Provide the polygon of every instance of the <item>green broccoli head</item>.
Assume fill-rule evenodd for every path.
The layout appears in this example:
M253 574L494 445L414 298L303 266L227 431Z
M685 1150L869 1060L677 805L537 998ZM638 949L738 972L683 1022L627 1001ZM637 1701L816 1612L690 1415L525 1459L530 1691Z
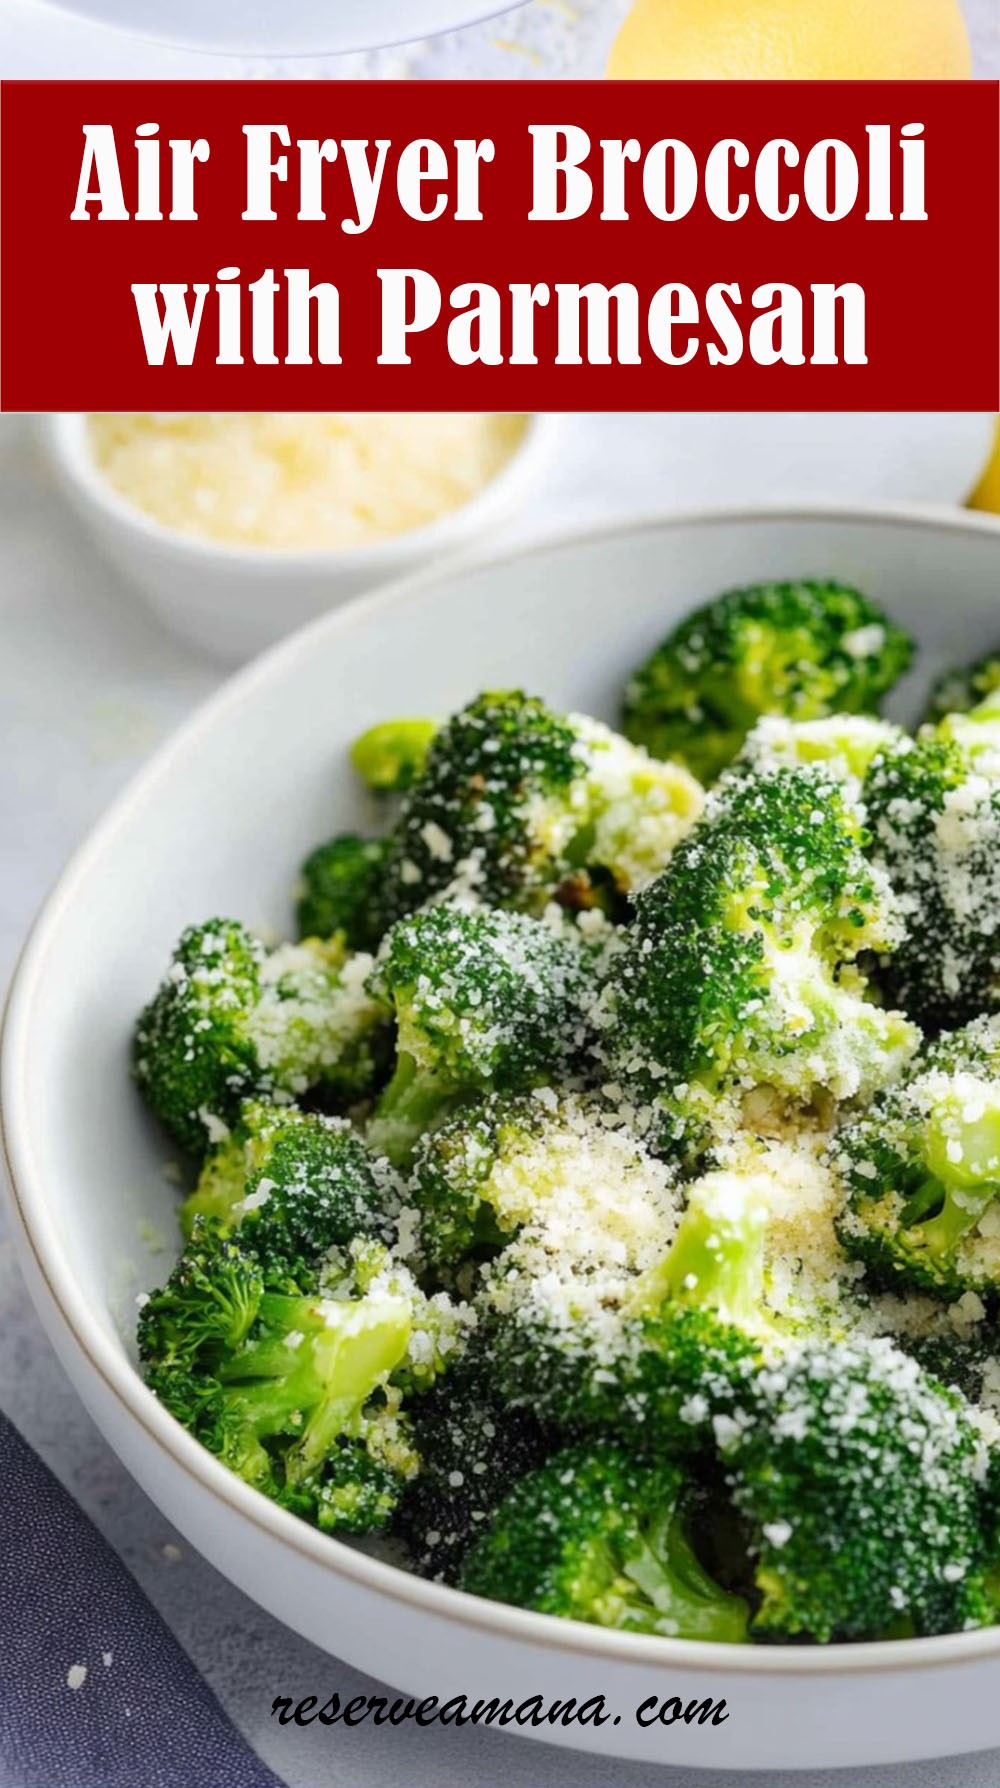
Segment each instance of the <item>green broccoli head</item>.
M467 1591L541 1612L617 1630L716 1642L741 1642L746 1636L748 1606L713 1580L698 1558L691 1536L692 1497L679 1468L671 1464L639 1462L614 1443L599 1442L588 1448L577 1446L561 1451L516 1483L466 1557L460 1583Z
M296 1098L312 1089L346 1104L368 1093L379 1070L386 1042L385 1013L364 990L372 958L346 955L340 940L284 945L270 953L236 921L212 920L184 932L165 980L138 1020L134 1046L134 1075L149 1104L182 1146L198 1156L234 1122L242 1100L252 1096Z
M548 1186L503 1250L482 1269L476 1305L492 1351L499 1388L510 1403L528 1407L561 1432L601 1431L643 1440L644 1445L690 1451L700 1448L711 1409L707 1394L721 1372L726 1380L744 1358L755 1359L775 1325L765 1305L766 1204L756 1179L720 1172L680 1189L666 1168L624 1131L594 1132L583 1146L577 1140L571 1164L548 1167ZM526 1203L541 1180L538 1149L518 1163L522 1198ZM511 1176L509 1166L499 1182L505 1187Z
M178 1141L193 1153L200 1154L246 1095L264 1078L248 1025L260 997L260 978L264 955L263 946L237 922L218 919L185 930L177 947L166 979L138 1020L134 1046L134 1076L151 1106Z
M384 930L381 906L381 887L388 847L385 841L365 839L354 833L343 833L314 849L302 866L296 911L299 934L301 939L329 939L339 934L351 950L365 951L376 949Z
M924 718L927 723L935 724L949 715L966 712L977 707L986 698L1000 690L1000 653L994 652L963 668L949 670L936 679L929 696Z
M238 1230L240 1241L252 1249L265 1268L269 1286L310 1290L314 1288L317 1265L332 1247L344 1248L359 1235L390 1242L401 1201L401 1187L387 1163L372 1155L347 1120L252 1101L243 1106L232 1134L209 1153L196 1188L181 1209L182 1228L190 1235L199 1216L213 1216L226 1230Z
M389 1401L382 1407L366 1412L359 1435L339 1440L326 1454L320 1475L310 1480L304 1492L286 1488L278 1500L293 1511L314 1522L323 1531L338 1534L365 1534L383 1530L397 1519L399 1505L420 1467L420 1458L412 1439L408 1418Z
M1000 1177L1000 1016L979 1018L961 1030L943 1035L923 1050L900 1083L882 1094L835 1138L831 1157L848 1194L838 1221L838 1233L845 1250L863 1261L879 1281L914 1286L951 1301L970 1291L995 1299L1000 1292Z
M822 1095L842 1100L868 1097L898 1073L919 1040L917 1030L902 1014L874 1005L855 959L862 950L892 947L899 924L888 885L865 861L861 823L841 784L817 767L727 778L665 872L636 901L636 919L623 948L609 957L606 985L594 1012L610 1083L626 1091L659 1145L697 1156L704 1148L715 1100L723 1096L727 1121L748 1121L747 1090L767 1086L792 1106L806 1107Z
M757 1639L825 1641L878 1638L902 1622L916 1634L936 1634L990 1623L996 1615L984 1581L989 1548L984 1511L985 1447L964 1400L927 1375L888 1338L835 1341L808 1340L791 1346L745 1381L731 1413L715 1420L716 1443L736 1507L750 1531L756 1585L760 1598L750 1629Z
M515 691L482 694L436 733L422 771L407 794L391 837L383 891L389 917L400 917L453 890L471 890L488 904L539 914L552 898L569 905L602 904L655 875L700 809L701 791L693 778L677 766L659 764L596 721L582 716L559 716L537 699Z
M262 1301L258 1328L238 1351L219 1360L214 1371L220 1382L224 1423L261 1441L280 1441L280 1484L292 1492L310 1495L330 1453L345 1438L366 1440L368 1420L381 1416L384 1393L394 1370L404 1361L412 1330L410 1297L388 1289L376 1295L345 1296L342 1280L337 1295L306 1299L268 1293Z
M564 804L576 772L572 727L538 700L515 691L483 694L449 720L432 741L422 773L406 798L393 832L386 875L386 901L399 917L446 891L458 876L469 880L492 904L528 907L544 903L551 891L551 869L530 821L535 810L541 815Z
M635 895L663 870L681 838L691 829L701 813L705 799L699 782L681 765L658 760L608 727L584 715L573 714L568 717L574 729L580 773L572 791L572 837L565 852L569 874L558 892L565 904L572 904L581 879L598 893L605 877L618 896Z
M390 1048L386 1011L369 994L367 984L373 961L366 953L347 954L339 938L281 945L266 956L261 973L261 997L251 1016L249 1027L261 1070L275 1088L296 1099L309 1092L345 1107L368 1096L378 1079Z
M569 1069L588 1041L581 1003L593 974L593 953L575 931L517 913L448 904L437 905L397 924L389 934L369 984L374 997L394 1009L397 1025L397 1058L394 1076L380 1097L368 1132L371 1145L395 1162L406 1162L419 1135L435 1126L458 1097L495 1091L512 1093L542 1083Z
M692 1182L687 1189L685 1208L668 1251L634 1286L628 1303L631 1311L654 1321L688 1307L717 1315L720 1321L749 1332L759 1332L766 1321L764 1302L765 1249L770 1207L757 1177L719 1169Z
M419 1220L419 1250L430 1271L438 1277L452 1277L464 1264L492 1257L521 1218L510 1216L494 1186L509 1157L537 1137L545 1122L541 1105L530 1096L488 1098L466 1110L460 1109L419 1141L414 1154L411 1183Z
M543 1088L525 1096L488 1098L470 1109L459 1108L440 1128L422 1139L415 1156L411 1193L419 1211L422 1254L432 1271L448 1278L469 1262L484 1263L519 1235L523 1251L537 1246L554 1258L590 1249L632 1272L638 1260L657 1255L675 1220L678 1198L671 1169L654 1158L594 1099Z
M859 591L837 582L807 581L765 584L729 591L686 617L637 672L626 689L623 724L626 735L658 757L681 760L703 781L712 781L738 753L745 737L761 715L780 714L796 721L811 721L833 714L876 713L882 700L909 665L914 647L908 637Z
M461 1346L466 1325L462 1312L442 1296L427 1300L409 1273L379 1243L361 1240L326 1254L312 1294L271 1290L251 1238L226 1235L213 1220L197 1218L191 1240L165 1287L148 1298L141 1312L138 1343L147 1381L172 1414L247 1483L322 1526L355 1531L387 1520L418 1464L402 1402L404 1396L427 1388Z
M671 1244L659 1262L635 1281L625 1307L624 1345L618 1374L625 1420L652 1446L685 1452L702 1448L716 1416L730 1408L735 1389L760 1360L763 1349L779 1340L784 1325L767 1303L767 1250L770 1204L759 1177L718 1170L692 1183L687 1190L687 1203Z
M191 1370L207 1357L217 1357L240 1346L255 1323L265 1288L264 1276L255 1257L232 1240L216 1219L204 1217L197 1220L186 1248L165 1286L141 1301L138 1329L139 1355L164 1372Z
M857 1318L854 1272L846 1261L840 1271L833 1228L838 1182L817 1156L817 1145L774 1144L742 1151L740 1163L717 1169L672 1190L635 1176L604 1241L599 1212L587 1246L586 1225L572 1204L553 1224L549 1251L541 1219L528 1223L482 1271L476 1306L495 1361L497 1383L508 1402L531 1409L556 1431L610 1433L648 1451L703 1458L711 1445L714 1419L731 1412L742 1385L770 1352L804 1336L843 1334Z
M875 758L865 783L864 796L873 842L873 860L892 881L904 920L904 935L892 955L882 964L881 979L887 994L930 1031L957 1026L998 1002L1000 983L1000 903L995 895L1000 878L1000 726L990 698L981 707L923 730L916 741L904 741Z
M423 1575L455 1582L464 1555L513 1484L541 1461L552 1444L531 1410L508 1406L497 1393L493 1361L474 1336L462 1358L425 1396L414 1401L411 1410L414 1438L422 1464L400 1507L399 1525L417 1570Z

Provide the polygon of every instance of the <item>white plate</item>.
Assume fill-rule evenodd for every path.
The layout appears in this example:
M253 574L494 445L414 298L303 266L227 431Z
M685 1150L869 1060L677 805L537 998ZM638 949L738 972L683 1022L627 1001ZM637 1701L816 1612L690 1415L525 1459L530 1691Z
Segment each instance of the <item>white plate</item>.
M368 818L344 763L344 746L365 725L393 711L448 711L480 687L525 682L553 700L612 717L625 672L693 602L747 579L810 574L855 580L917 633L925 649L911 691L940 666L1000 642L1000 525L956 512L818 509L701 513L578 536L501 561L435 571L326 617L241 674L159 753L113 808L65 873L28 942L8 1006L2 1073L3 1113L20 1251L40 1313L74 1383L104 1433L151 1497L206 1556L267 1609L332 1653L415 1694L607 1698L618 1725L543 1728L546 1739L592 1750L691 1766L771 1769L884 1763L1000 1744L1000 1629L926 1640L833 1648L729 1648L614 1634L480 1601L420 1580L315 1532L238 1481L175 1424L144 1387L130 1360L135 1290L163 1279L165 1258L143 1254L143 1226L171 1231L173 1197L161 1171L169 1150L145 1118L127 1075L129 1030L183 924L221 910L255 923L289 924L289 883L305 850L322 835ZM647 1697L726 1698L726 1723L638 1727L633 1712Z
M369 50L423 39L468 25L510 9L518 0L434 0L169 0L51 0L51 9L176 47L234 56L320 56Z

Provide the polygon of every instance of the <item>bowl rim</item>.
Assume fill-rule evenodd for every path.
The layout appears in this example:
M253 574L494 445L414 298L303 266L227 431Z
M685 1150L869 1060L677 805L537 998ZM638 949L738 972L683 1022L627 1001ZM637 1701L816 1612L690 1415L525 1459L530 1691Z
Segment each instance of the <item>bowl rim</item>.
M186 31L179 36L168 31L165 25L148 22L138 25L108 19L104 15L67 0L34 0L39 8L116 33L136 36L150 44L211 57L255 60L279 58L283 61L298 61L335 55L361 54L402 47L495 19L516 8L519 0L477 0L476 9L454 19L435 14L435 20L420 25L416 38L408 25L404 30L394 26L390 36L352 34L339 42L329 40L325 33L314 42L303 42L299 33L296 42L290 49L285 41L256 41L249 45L226 38L203 39Z
M450 558L346 603L293 633L228 678L176 728L132 777L70 857L27 935L12 975L0 1030L0 1139L19 1238L82 1360L117 1402L125 1418L213 1499L301 1557L382 1597L483 1633L543 1649L590 1655L610 1663L668 1667L678 1673L715 1671L748 1677L900 1672L961 1665L1000 1654L1000 1626L934 1637L812 1646L745 1647L617 1632L501 1604L420 1577L319 1532L234 1476L168 1414L90 1311L60 1241L33 1153L23 1080L36 991L53 938L72 903L77 885L91 871L113 838L171 771L175 755L311 649L317 636L352 628L374 611L387 611L438 581L625 536L688 527L791 521L863 523L1000 538L1000 518L941 505L913 503L809 502L694 507L660 514L644 514L540 537L501 554L469 553Z
M425 523L356 547L328 548L256 546L188 534L157 519L118 492L98 466L86 441L86 423L91 412L54 412L39 419L43 449L63 489L91 519L101 518L145 547L176 556L184 565L239 570L254 576L312 577L352 572L401 576L415 556L452 553L511 509L520 494L553 455L564 418L558 411L492 411L487 414L523 416L526 422L521 438L493 476L466 500Z

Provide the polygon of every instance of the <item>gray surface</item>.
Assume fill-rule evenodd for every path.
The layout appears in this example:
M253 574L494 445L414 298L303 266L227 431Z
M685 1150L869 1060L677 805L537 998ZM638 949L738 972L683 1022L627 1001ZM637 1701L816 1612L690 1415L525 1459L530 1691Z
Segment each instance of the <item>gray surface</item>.
M5 842L0 873L0 986L4 983L31 915L72 847L134 768L178 719L219 681L216 668L174 644L98 562L36 467L24 430L8 421L0 425L0 831ZM460 1732L276 1728L267 1717L273 1695L361 1691L359 1679L262 1614L173 1533L105 1446L67 1384L29 1305L7 1242L0 1242L0 1402L114 1543L260 1753L295 1788L469 1787L638 1788L654 1781L666 1788L695 1781L693 1774L616 1765L498 1735ZM845 464L860 495L882 488L924 490L933 459L952 454L955 497L970 479L968 427L951 419L793 420L768 424L770 449L754 454L749 445L764 438L764 418L582 418L572 426L572 443L521 529L667 501L676 494L732 497L843 485ZM1000 1755L943 1764L785 1779L816 1788L826 1782L871 1788L998 1788ZM712 1772L714 1788L744 1779Z

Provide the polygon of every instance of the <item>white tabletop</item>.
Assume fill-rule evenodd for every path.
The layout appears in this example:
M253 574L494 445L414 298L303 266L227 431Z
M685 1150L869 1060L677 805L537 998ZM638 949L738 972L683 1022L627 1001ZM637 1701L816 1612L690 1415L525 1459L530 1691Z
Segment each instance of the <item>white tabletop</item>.
M11 968L24 930L67 853L138 764L184 714L216 685L222 672L169 638L98 559L36 464L28 426L0 422L0 712L0 990ZM233 1589L165 1523L100 1438L70 1388L31 1309L6 1239L0 1243L0 1403L107 1534L254 1744L293 1788L465 1787L606 1788L681 1787L675 1773L595 1761L497 1733L277 1728L267 1716L274 1695L360 1691L353 1673L294 1636ZM550 481L516 525L518 534L680 501L826 495L956 499L967 489L984 437L984 419L944 417L607 417L575 418ZM853 1774L850 1788L997 1788L1000 1754L943 1765ZM714 1788L740 1778L712 1775Z

